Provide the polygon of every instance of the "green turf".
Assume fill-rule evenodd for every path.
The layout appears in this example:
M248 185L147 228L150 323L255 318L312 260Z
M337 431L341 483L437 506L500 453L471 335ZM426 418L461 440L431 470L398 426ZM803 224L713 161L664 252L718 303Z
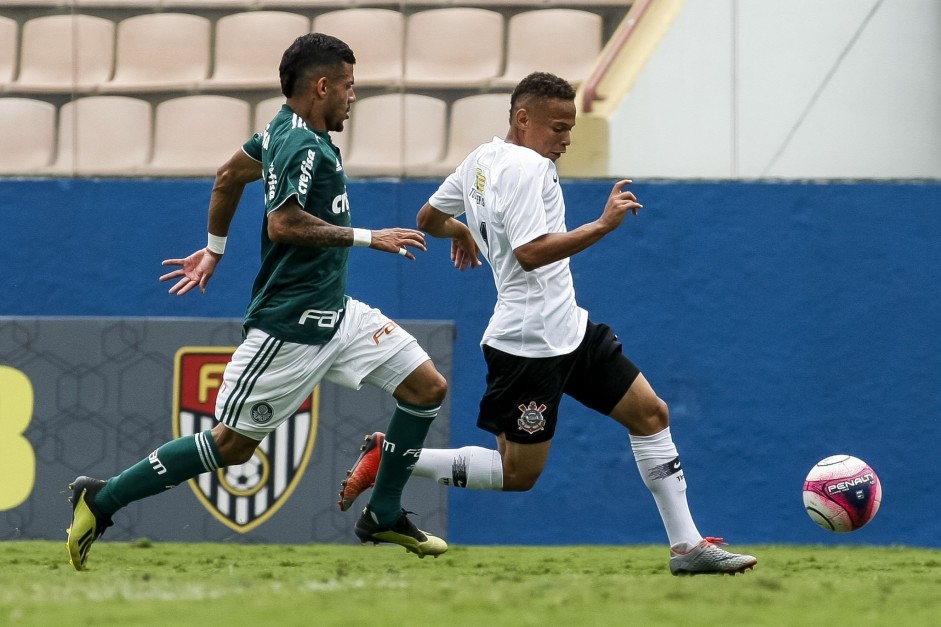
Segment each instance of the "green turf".
M326 545L274 546L270 545L97 542L90 555L88 572L75 572L68 563L64 542L0 542L0 625L242 626L425 625L467 626L634 625L641 626L750 625L941 625L941 551L900 547L751 546L730 548L754 553L760 560L756 570L734 577L671 577L667 567L668 553L664 547L633 546L549 547L454 547L442 557L421 560L399 548Z

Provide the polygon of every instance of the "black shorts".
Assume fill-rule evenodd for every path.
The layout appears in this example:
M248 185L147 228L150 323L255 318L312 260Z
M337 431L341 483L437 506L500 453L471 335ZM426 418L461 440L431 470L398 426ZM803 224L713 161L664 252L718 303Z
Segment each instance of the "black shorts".
M484 345L483 350L488 367L487 388L481 401L477 427L498 435L503 433L508 441L520 443L537 443L551 440L554 434L562 394L567 394L584 405L608 416L634 382L640 371L622 352L622 346L613 332L607 325L592 323L589 319L582 343L571 353L556 357L532 358L512 355Z

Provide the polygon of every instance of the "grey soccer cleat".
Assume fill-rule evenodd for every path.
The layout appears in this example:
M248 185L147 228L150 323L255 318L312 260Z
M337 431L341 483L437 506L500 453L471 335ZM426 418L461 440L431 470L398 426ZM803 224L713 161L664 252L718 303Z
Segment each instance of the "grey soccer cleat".
M670 570L673 575L722 574L733 575L751 569L757 564L757 560L754 556L732 553L721 548L725 543L722 538L706 537L696 545L687 549L676 547L671 548Z

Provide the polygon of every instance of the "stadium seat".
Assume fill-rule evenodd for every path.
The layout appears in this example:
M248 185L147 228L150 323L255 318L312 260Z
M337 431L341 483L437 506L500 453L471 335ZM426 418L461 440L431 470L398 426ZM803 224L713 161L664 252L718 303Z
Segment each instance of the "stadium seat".
M10 18L0 16L0 94L4 91L6 85L12 81L15 75L16 69L17 47L17 34L18 26L16 21Z
M253 8L257 6L256 0L160 0L160 6L165 9L171 9L197 12L204 9L209 10L229 9L238 10Z
M8 91L35 93L66 93L91 91L110 78L113 67L114 24L111 20L82 14L61 14L33 18L23 23L19 76L8 87Z
M500 13L480 8L453 7L415 12L407 18L405 53L405 84L410 87L443 88L467 88L486 87L490 81L498 76L503 64L504 19Z
M116 38L115 69L113 78L100 86L100 92L138 92L184 90L191 90L209 76L211 23L208 19L197 15L181 13L151 13L130 17L118 23Z
M473 149L497 136L504 138L509 127L510 93L489 93L469 96L455 100L451 106L450 118L448 126L446 154L437 162L428 164L421 168L413 167L410 173L439 177L445 176L454 170Z
M255 6L267 9L297 9L301 8L305 9L316 10L334 9L351 7L360 3L358 0L255 0ZM369 0L368 5L390 4L400 5L401 0Z
M211 176L251 135L250 110L249 104L243 100L223 95L197 95L170 99L157 105L155 112L153 158L143 169L141 173L156 175Z
M602 42L602 19L600 15L589 11L559 8L526 11L513 15L508 22L507 61L504 74L490 83L495 87L514 87L523 77L535 70L551 72L577 85L588 76L601 50Z
M514 9L518 7L542 7L553 0L474 0L465 4L474 6L481 6L494 7L498 9L505 8L509 8ZM618 0L623 2L626 0Z
M62 3L68 6L74 6L81 9L95 9L99 8L116 9L132 9L147 8L152 9L156 3L154 0L66 0Z
M357 60L354 73L356 86L397 86L402 82L405 20L404 14L397 10L374 8L356 8L322 13L313 19L313 31L331 34L345 41L352 48Z
M215 66L211 77L199 84L202 88L212 90L262 89L279 89L278 69L283 53L298 36L311 32L311 20L306 16L294 13L274 11L258 11L234 13L220 18L216 24L215 43Z
M123 96L89 96L66 102L60 109L58 129L58 147L56 160L44 173L66 175L131 175L150 158L152 138L151 134L152 110L150 103L140 99Z
M416 94L386 94L362 99L353 105L351 132L348 154L345 154L344 166L352 176L399 176L408 175L411 168L419 169L440 160L444 149L446 108L445 102L433 97Z
M13 8L26 8L30 9L37 8L57 8L69 5L69 0L1 0L0 4L4 9Z
M261 132L279 110L286 100L284 96L276 96L276 97L265 99L256 104L253 121L252 132Z
M0 150L0 175L36 175L39 169L49 165L53 158L55 147L55 125L56 109L54 105L48 102L25 98L8 97L0 99L0 135L3 139L4 146L16 147L6 150Z
M556 6L582 6L590 8L595 8L616 7L621 8L625 11L630 8L631 3L624 0L547 0L547 5L551 7Z

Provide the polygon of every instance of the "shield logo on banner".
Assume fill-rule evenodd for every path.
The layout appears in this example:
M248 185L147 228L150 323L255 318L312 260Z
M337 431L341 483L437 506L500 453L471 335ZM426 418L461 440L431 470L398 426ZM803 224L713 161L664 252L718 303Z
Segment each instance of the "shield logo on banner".
M223 468L214 473L205 473L188 482L199 500L216 519L238 533L247 533L271 518L290 497L307 467L313 451L317 428L319 386L292 415L261 442L251 460L245 464ZM184 347L177 351L175 359L173 429L174 437L181 437L212 429L217 423L214 415L217 394L223 382L223 372L234 351L234 347Z

